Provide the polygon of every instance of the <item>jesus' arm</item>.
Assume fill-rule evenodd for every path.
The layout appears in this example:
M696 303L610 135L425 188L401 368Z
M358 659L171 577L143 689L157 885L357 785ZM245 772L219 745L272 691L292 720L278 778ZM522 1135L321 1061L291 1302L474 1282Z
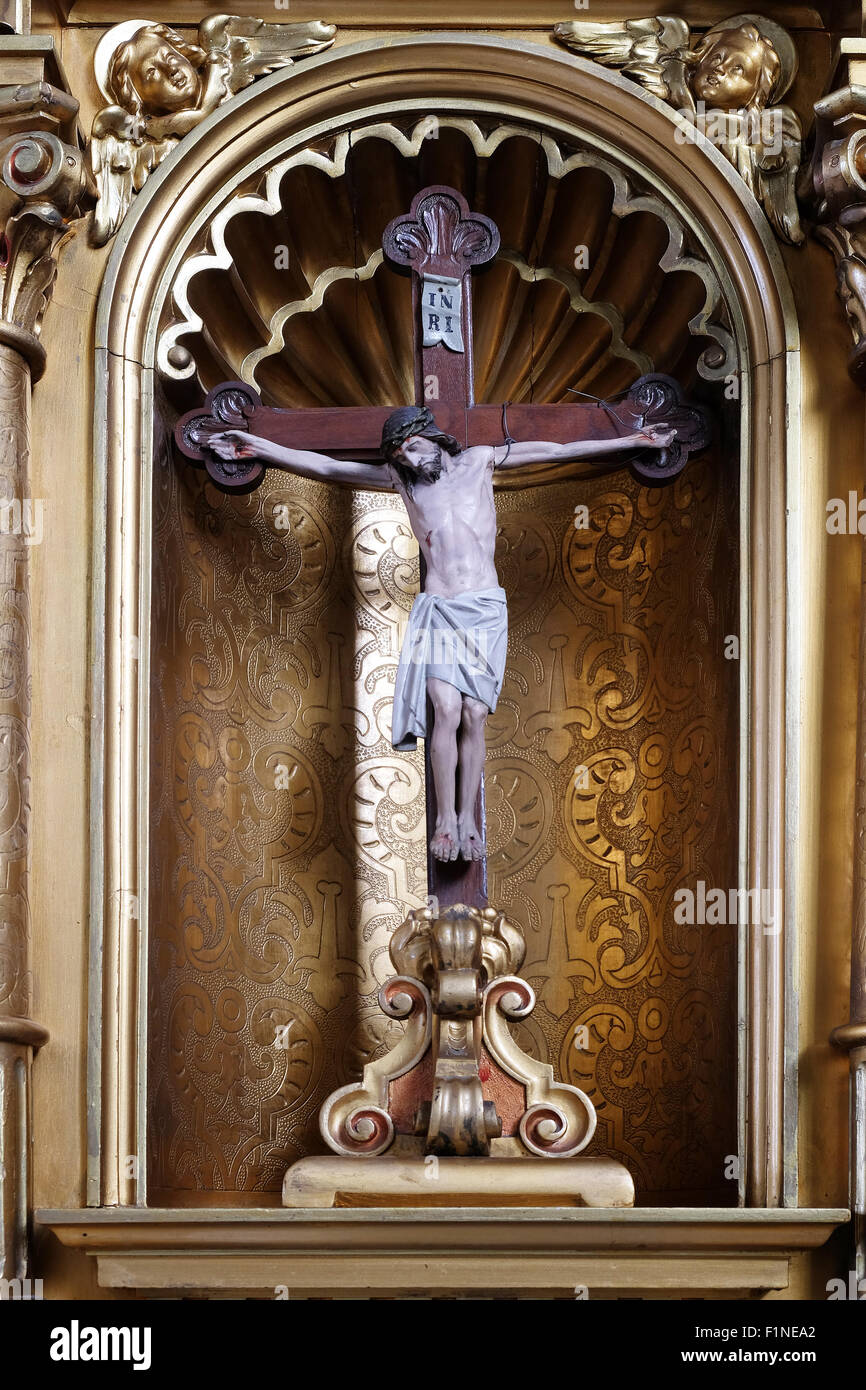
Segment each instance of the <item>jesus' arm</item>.
M322 453L283 446L265 438L239 430L228 430L210 435L207 446L223 459L257 458L268 466L309 478L361 487L382 490L392 490L389 470L378 464L338 460Z
M598 440L581 440L560 444L543 441L535 441L496 446L493 452L494 466L499 471L535 463L587 461L638 448L662 449L669 446L675 438L675 431L669 428L657 428L649 427L639 433Z

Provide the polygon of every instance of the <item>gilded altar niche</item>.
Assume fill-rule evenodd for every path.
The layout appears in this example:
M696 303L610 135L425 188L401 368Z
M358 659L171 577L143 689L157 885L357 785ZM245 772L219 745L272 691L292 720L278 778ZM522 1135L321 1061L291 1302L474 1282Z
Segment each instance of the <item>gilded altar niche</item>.
M228 498L174 455L169 441L175 418L221 379L248 379L272 406L387 404L412 399L410 289L376 253L385 226L426 183L460 185L502 233L501 255L475 285L477 400L574 401L570 387L613 397L646 370L668 371L715 406L720 391L695 375L706 345L721 376L729 337L711 276L647 190L631 190L590 151L540 144L536 133L443 117L431 141L413 116L400 128L378 124L296 155L268 174L268 201L219 213L232 265L203 251L181 276L165 360L178 378L157 402L152 581L148 1183L150 1203L278 1203L284 1169L299 1156L325 1151L317 1121L321 1102L391 1046L400 1024L377 1006L393 930L426 896L423 756L392 751L389 714L400 642L419 579L417 549L398 499L269 473L257 492ZM522 926L528 944L524 973L540 999L531 1019L513 1026L521 1047L590 1095L600 1120L591 1152L619 1157L633 1173L639 1202L733 1203L725 1159L736 1152L737 927L677 923L676 889L737 884L738 662L725 659L725 636L738 631L737 448L725 437L666 489L646 489L627 473L498 491L497 567L509 601L509 654L502 697L488 724L486 782L490 901ZM289 294L274 272L274 242L290 249ZM589 271L575 267L575 245L589 247ZM329 235L308 236L310 206ZM502 197L504 170L520 196Z
M407 907L423 904L425 893L423 759L390 748L388 686L418 576L417 551L397 503L384 494L350 492L271 475L258 493L228 499L176 464L165 445L157 460L154 514L150 1038L150 1200L216 1200L277 1191L291 1160L324 1149L317 1127L319 1104L394 1040L375 994L390 971L386 948ZM589 1094L600 1114L595 1151L624 1159L641 1194L722 1201L725 1156L736 1151L734 1107L736 927L676 924L672 896L679 886L735 883L736 663L724 661L724 636L735 628L735 493L731 470L707 458L665 490L642 488L626 475L585 484L591 529L575 529L573 483L499 495L498 564L511 616L507 680L489 731L486 781L491 900L521 922L529 944L524 972L540 996L532 1021L516 1025L520 1044Z

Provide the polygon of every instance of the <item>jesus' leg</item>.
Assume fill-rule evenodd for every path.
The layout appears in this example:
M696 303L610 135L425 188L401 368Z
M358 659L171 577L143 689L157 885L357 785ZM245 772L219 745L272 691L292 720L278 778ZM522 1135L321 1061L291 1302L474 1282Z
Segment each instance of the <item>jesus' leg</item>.
M434 710L433 728L430 743L430 753L436 797L437 811L434 833L430 847L433 857L443 862L456 859L460 850L455 801L457 755L457 733L460 722L462 695L453 685L434 677L427 677L427 688Z
M485 752L484 734L488 708L483 702L465 695L463 701L459 755L460 788L458 806L458 831L461 855L469 861L484 858L484 836L476 821L476 805L482 774Z

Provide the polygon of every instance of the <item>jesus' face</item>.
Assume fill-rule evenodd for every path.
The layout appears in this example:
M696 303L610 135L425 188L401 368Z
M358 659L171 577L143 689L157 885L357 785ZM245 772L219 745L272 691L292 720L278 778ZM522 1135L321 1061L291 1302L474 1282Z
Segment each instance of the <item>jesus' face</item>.
M395 454L395 460L416 475L419 482L433 482L440 476L442 469L442 449L437 443L422 436L410 436Z

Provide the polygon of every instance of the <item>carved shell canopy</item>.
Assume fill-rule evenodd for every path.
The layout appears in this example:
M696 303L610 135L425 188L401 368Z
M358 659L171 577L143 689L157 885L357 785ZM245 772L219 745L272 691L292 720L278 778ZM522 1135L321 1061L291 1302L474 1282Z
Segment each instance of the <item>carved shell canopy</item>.
M171 315L161 333L158 361L165 378L198 380L194 398L228 378L255 385L268 405L299 407L396 404L414 399L410 278L386 260L381 244L387 226L405 216L419 190L437 183L462 189L478 221L469 255L482 254L488 217L502 240L495 258L473 272L476 401L575 401L571 388L605 398L622 391L646 372L665 372L687 386L696 373L718 380L734 367L726 313L714 274L675 217L652 190L634 184L590 148L565 147L535 130L504 124L485 127L463 116L415 116L358 128L281 161L221 209L211 221L207 248L188 258L175 277ZM432 244L448 229L438 214L400 231L394 251L407 256L419 236Z

